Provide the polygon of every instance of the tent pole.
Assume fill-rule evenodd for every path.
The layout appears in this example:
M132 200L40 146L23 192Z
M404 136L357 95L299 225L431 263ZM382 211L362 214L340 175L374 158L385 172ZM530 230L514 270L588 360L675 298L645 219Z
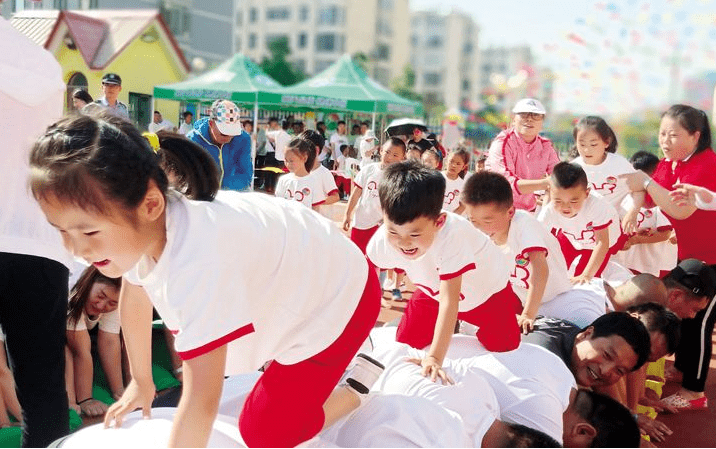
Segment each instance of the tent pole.
M250 136L251 140L251 151L252 167L251 190L254 191L254 186L256 158L256 143L252 136ZM253 114L253 130L254 136L258 134L257 124L258 112L258 90L255 94L255 100Z

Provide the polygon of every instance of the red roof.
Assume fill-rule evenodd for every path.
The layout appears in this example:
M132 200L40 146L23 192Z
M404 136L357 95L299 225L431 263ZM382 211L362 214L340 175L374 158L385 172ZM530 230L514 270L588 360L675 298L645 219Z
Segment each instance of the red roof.
M39 44L49 49L65 37L64 29L69 34L86 63L91 69L100 70L105 68L132 42L156 22L159 34L165 34L179 63L185 71L189 71L189 65L173 34L164 21L158 10L139 9L135 10L81 10L64 11L31 10L18 13L10 20L13 26ZM48 25L51 20L53 24L50 30Z

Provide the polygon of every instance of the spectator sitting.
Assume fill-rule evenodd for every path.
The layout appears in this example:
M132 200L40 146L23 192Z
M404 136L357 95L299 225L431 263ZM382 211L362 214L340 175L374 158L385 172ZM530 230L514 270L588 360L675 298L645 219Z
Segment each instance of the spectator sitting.
M155 133L160 130L175 131L176 129L173 123L163 118L162 114L159 111L155 110L153 116L153 120L148 126L149 132Z

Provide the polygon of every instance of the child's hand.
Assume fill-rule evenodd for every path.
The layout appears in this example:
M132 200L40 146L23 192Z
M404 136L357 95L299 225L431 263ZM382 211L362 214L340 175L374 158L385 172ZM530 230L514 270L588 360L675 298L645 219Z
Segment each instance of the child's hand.
M342 229L347 232L350 231L350 219L349 217L345 217L342 225Z
M622 220L621 225L624 233L628 235L636 234L638 229L638 211L632 208L624 217Z
M638 414L637 423L641 433L649 436L658 442L663 442L666 436L670 435L674 432L670 428L661 422L652 419L644 415Z
M89 417L95 417L103 415L107 411L108 407L105 403L95 399L90 399L90 400L83 402L80 405L81 413Z
M150 418L151 412L151 404L154 398L156 392L153 382L149 381L146 385L138 383L134 377L130 382L121 398L108 409L105 416L104 423L105 428L109 428L114 421L114 427L120 427L124 416L128 413L138 408L142 409L144 419Z
M677 243L677 239L675 231L672 230L671 234L668 241L672 244L676 245Z
M409 359L409 362L414 363L422 367L421 372L423 376L430 377L433 382L435 382L439 376L443 384L454 384L453 380L445 372L436 358L432 356L427 356L422 359Z
M527 334L534 330L534 325L535 317L529 315L523 312L517 319L519 325L521 329L523 334Z
M574 285L590 283L589 282L591 281L592 277L585 274L580 274L582 275L572 277L570 280Z

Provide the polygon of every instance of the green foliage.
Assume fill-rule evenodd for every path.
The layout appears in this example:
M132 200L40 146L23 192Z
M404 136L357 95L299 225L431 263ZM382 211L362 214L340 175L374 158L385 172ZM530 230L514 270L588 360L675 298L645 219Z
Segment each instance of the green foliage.
M398 95L404 98L414 101L423 102L423 97L414 90L416 77L415 73L410 65L406 65L401 76L395 78L391 84L391 90Z
M368 57L365 53L361 52L356 53L351 56L353 60L364 72L369 73L368 66Z
M288 86L298 83L306 78L306 74L299 70L287 61L287 56L291 55L287 36L272 41L268 46L271 54L271 58L264 57L260 65L261 69L267 74L284 86Z

